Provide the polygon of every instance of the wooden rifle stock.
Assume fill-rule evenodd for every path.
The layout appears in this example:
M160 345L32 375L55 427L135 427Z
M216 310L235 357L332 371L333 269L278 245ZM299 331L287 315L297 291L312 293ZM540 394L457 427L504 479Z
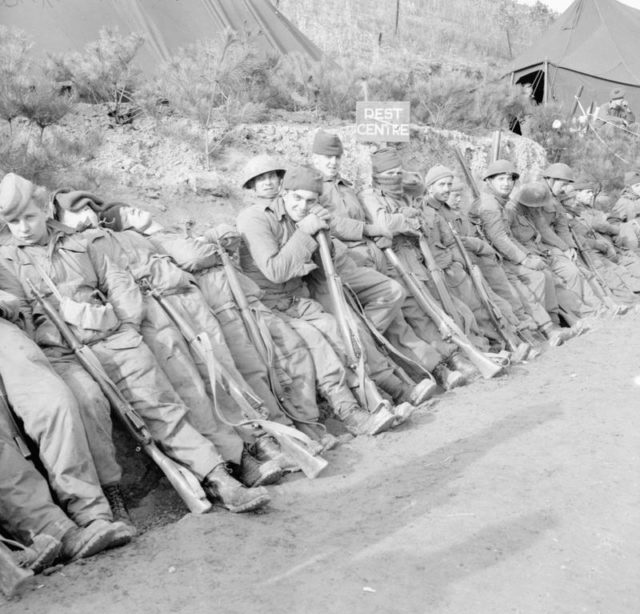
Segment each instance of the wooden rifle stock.
M450 340L457 345L460 349L474 365L485 379L489 379L502 372L502 368L487 357L474 346L464 333L444 311L420 281L416 278L414 273L406 270L395 252L390 247L383 250L391 264L399 273L410 292L416 300L421 309L433 320L445 340Z
M96 382L116 413L133 437L149 457L155 462L185 503L192 513L201 514L210 510L212 505L207 499L198 479L187 469L165 455L157 446L144 422L106 373L93 351L87 345L82 344L55 308L37 289L34 285L30 283L31 289L46 315L58 329L62 337L72 350L80 363Z
M254 393L244 390L242 386L222 363L216 359L209 337L206 333L196 334L190 323L169 301L152 289L147 289L148 293L156 300L176 326L193 351L207 368L215 406L215 387L217 382L232 397L242 411L249 424L257 426L277 440L282 450L298 464L307 477L314 478L328 465L328 461L311 453L309 450L317 447L306 435L289 426L276 423L267 419L268 411L262 402ZM244 426L248 423L234 424L229 422L224 416L218 414L221 420L232 427Z
M330 241L327 231L321 231L316 234L315 238L318 243L322 263L335 313L335 316L342 334L349 366L356 372L359 380L359 385L356 391L360 404L370 412L373 413L386 403L372 381L366 373L365 358L356 324L347 302L341 280L336 271L331 254Z
M0 537L0 589L7 598L11 598L22 592L25 588L33 583L33 571L22 568L16 562L11 551L3 542Z
M466 183L471 190L473 195L474 200L480 198L480 193L478 188L472 175L470 170L467 165L459 146L454 146L453 151L465 178Z
M477 294L489 316L494 327L499 336L503 339L507 348L512 352L516 352L522 343L518 339L516 334L511 325L507 322L499 308L491 299L487 290L487 283L478 265L473 263L466 249L458 232L449 221L447 221L457 247L472 281Z
M461 317L454 303L448 288L446 284L443 271L436 262L429 245L423 227L423 232L419 239L420 250L423 255L443 308L446 313L450 316L457 325L462 328L464 325Z

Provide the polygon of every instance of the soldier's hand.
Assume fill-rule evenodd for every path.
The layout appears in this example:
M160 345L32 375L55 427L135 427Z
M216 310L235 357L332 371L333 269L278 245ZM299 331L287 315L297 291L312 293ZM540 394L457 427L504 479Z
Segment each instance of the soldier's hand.
M304 232L312 236L316 235L321 230L328 229L329 227L327 220L322 218L316 213L310 213L297 223L297 227Z
M566 257L574 263L577 259L577 252L575 248L569 248L569 249L563 252Z
M546 268L546 265L543 259L538 256L532 254L528 254L522 262L523 266L535 270L542 270Z
M364 227L363 234L368 237L385 237L390 238L392 237L391 233L381 226L377 224L365 224Z
M602 239L598 239L594 241L594 246L596 250L604 254L607 254L609 250L610 246L607 241L606 241Z
M321 219L325 220L325 221L329 222L330 218L330 214L328 210L324 207L318 203L317 203L311 207L308 213L310 214L314 214Z

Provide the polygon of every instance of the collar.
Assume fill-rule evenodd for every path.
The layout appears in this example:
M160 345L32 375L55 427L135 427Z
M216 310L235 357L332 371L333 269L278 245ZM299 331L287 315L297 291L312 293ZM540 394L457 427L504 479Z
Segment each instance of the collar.
M278 196L273 199L260 199L261 202L258 202L257 205L260 209L264 211L268 210L273 212L279 221L286 217L286 211L282 197Z
M440 209L445 207L446 203L444 203L438 200L432 196L428 196L425 200L426 204L432 208L436 210L440 210Z

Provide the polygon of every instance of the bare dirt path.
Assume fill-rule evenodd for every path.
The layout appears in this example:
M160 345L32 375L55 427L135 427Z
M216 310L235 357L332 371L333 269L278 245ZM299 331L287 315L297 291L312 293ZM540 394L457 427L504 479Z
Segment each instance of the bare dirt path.
M39 587L15 602L0 602L2 614L159 612L175 613L266 614L293 613L568 614L583 613L638 614L640 607L640 388L633 379L640 374L640 315L631 314L613 321L602 321L595 330L494 381L482 381L445 396L403 429L374 438L355 440L328 454L332 464L326 474L312 482L297 476L272 489L273 503L266 514L237 516L221 511L201 517L186 516L176 523L147 531L132 546L71 565L50 577L39 577Z

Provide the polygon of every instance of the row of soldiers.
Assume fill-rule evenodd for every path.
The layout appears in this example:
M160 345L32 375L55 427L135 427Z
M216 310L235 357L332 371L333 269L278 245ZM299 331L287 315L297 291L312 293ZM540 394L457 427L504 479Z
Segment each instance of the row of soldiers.
M136 534L120 486L122 474L112 437L111 409L117 409L144 434L143 442L192 477L191 510L204 512L214 502L235 513L256 510L270 502L266 485L278 482L284 473L307 468L294 451L301 446L315 459L339 442L323 426L318 396L352 436L376 435L403 423L435 393L502 372L504 361L531 359L544 344L558 345L582 329L585 319L608 310L625 311L640 291L640 258L618 240L621 225L594 207L594 185L563 164L550 165L539 179L513 188L520 175L508 160L493 161L483 174L483 189L469 210L461 208L452 170L439 164L425 172L405 166L397 149L384 148L372 153L372 185L358 194L339 171L344 149L338 135L321 130L316 133L309 165L286 165L268 154L249 159L240 182L246 202L235 224L212 227L199 236L163 227L148 211L73 189L46 190L11 172L0 181L0 216L5 225L0 238L0 373L9 410L0 413L0 529L23 546L18 553L23 565L38 572L58 560L72 560L129 542ZM19 437L26 438L40 470L24 456Z

